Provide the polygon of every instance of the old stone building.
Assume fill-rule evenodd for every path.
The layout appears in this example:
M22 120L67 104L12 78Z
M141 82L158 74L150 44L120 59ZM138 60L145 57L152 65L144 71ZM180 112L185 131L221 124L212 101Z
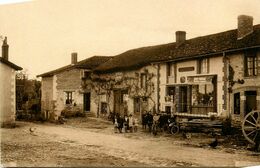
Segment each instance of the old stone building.
M101 77L105 74L113 78L123 78L129 74L135 74L135 78L141 86L142 78L142 70L153 73L152 84L154 88L150 96L153 103L149 103L148 107L139 111L156 109L156 111L164 111L175 115L209 117L211 115L230 117L241 120L247 113L253 109L260 108L259 101L259 69L260 25L253 26L253 17L242 15L238 17L238 28L236 29L210 35L190 39L186 39L186 31L176 31L176 42L161 45L146 47L130 50L116 56L111 60L100 66L93 71ZM137 96L130 96L131 86L122 87L121 83L115 88L110 88L112 94L111 102L105 102L110 105L111 112L121 112L125 101L128 107L128 112L133 113L140 110L135 106L140 103ZM128 98L124 101L124 97Z
M190 116L197 115L205 116L214 115L226 117L231 117L236 120L241 120L251 109L260 109L259 98L259 69L260 25L253 26L253 17L242 15L238 17L238 27L237 29L210 35L187 40L185 38L185 32L176 32L176 43L171 44L171 50L169 50L169 55L165 55L165 58L160 58L161 61L166 59L165 63L160 63L160 106L161 110L170 111L178 115Z
M96 75L93 75L93 79L97 78L95 86L101 86L99 97L101 108L100 113L106 114L110 112L118 113L122 115L128 115L132 114L140 118L143 111L156 111L157 102L156 97L157 89L156 85L157 77L157 67L153 65L147 65L140 67L136 66L136 64L131 64L129 60L127 62L129 63L123 63L125 58L127 57L136 61L138 60L133 56L131 57L127 54L123 54L119 56L114 58L106 63L103 64L95 70ZM102 111L102 104L106 107L107 111Z
M86 90L82 88L82 81L92 70L94 68L100 64L105 62L111 58L111 57L96 56L77 62L77 53L72 53L71 58L71 64L49 72L37 76L42 78L42 84L41 88L42 92L41 103L41 110L44 115L46 119L57 119L60 115L63 110L69 110L81 112L90 112L94 110L92 105L95 103L92 100L93 95L91 94L91 90Z
M260 42L260 25L253 25L253 17L242 15L238 17L238 25L237 29L227 31L191 39L186 39L186 31L177 31L175 42L160 45L145 47L129 50L112 58L101 61L84 73L85 77L81 79L83 70L88 68L79 67L78 63L64 67L60 69L40 75L43 77L42 85L43 92L42 99L44 108L48 107L60 111L65 107L66 102L74 103L85 111L90 109L96 116L107 115L111 112L141 116L142 112L146 111L171 113L173 115L208 117L212 115L224 117L225 118L230 117L235 120L241 120L249 111L260 108L259 80L260 68L260 58L259 54ZM53 101L48 103L47 99ZM93 58L93 63L97 60ZM90 100L86 104L85 100Z
M3 126L7 124L11 124L15 122L16 106L16 85L15 78L17 69L18 70L22 70L22 68L16 65L9 61L9 56L8 54L9 46L7 43L7 39L5 36L2 47L2 57L0 57L0 94L1 92L0 101L0 120L1 126Z

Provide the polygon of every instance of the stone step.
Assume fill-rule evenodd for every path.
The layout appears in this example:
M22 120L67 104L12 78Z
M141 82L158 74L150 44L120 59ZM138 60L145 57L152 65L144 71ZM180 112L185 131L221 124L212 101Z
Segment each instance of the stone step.
M86 113L86 117L96 117L96 114L95 113L87 112Z

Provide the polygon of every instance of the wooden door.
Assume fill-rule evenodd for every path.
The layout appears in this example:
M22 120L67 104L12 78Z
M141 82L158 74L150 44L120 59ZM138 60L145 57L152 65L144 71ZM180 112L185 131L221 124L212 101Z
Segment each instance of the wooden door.
M120 105L121 107L121 100L122 102L121 97L121 91L119 90L115 90L114 93L114 111L115 113L119 113L120 115L120 110L121 112L120 108L121 109Z
M140 113L141 111L141 103L140 98L134 98L134 113Z
M255 110L257 107L257 103L256 98L257 92L255 91L246 91L245 94L246 98L245 105L245 115L247 114L253 110Z
M85 112L89 112L90 111L90 107L91 95L89 91L88 93L84 93L84 101L83 99L84 103L84 110Z
M179 112L187 112L187 102L188 104L187 99L187 86L180 86L179 99L179 108L180 106Z

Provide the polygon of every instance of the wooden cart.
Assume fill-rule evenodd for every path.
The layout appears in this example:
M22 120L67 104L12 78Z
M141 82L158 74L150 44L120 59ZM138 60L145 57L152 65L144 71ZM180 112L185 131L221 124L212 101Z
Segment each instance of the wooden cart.
M172 134L176 134L180 132L181 127L192 127L217 128L222 128L223 123L219 120L210 120L209 116L208 115L204 115L181 113L177 113L173 115L177 118L176 121L175 126L171 131ZM247 141L252 144L255 145L256 141L260 143L260 110L255 110L257 111L252 111L246 115L242 123L241 128L244 136ZM185 120L180 120L184 118Z
M182 129L191 128L200 130L202 129L210 131L212 131L215 129L222 129L222 121L217 119L212 120L208 115L193 114L183 113L175 113L174 116L176 119L175 125L176 126L172 127L171 132L172 134L176 134L179 133L180 129Z

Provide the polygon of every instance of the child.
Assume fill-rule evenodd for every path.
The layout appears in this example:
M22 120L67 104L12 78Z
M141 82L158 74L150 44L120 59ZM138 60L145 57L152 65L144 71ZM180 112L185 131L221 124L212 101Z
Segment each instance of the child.
M128 119L129 121L129 128L130 132L133 132L133 124L134 120L133 119L132 114L130 114Z
M137 132L138 124L138 119L136 118L133 119L133 124L134 132Z
M118 124L117 118L115 118L114 123L114 132L117 133L118 133L117 130L119 125Z

